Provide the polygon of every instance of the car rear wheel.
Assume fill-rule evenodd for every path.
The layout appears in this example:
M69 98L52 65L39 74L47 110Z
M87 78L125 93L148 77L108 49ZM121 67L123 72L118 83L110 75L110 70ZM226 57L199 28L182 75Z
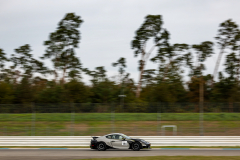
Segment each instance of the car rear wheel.
M105 151L106 150L106 146L105 143L101 142L97 144L97 147L98 151Z
M139 151L140 149L140 144L136 142L132 144L132 150L135 151Z

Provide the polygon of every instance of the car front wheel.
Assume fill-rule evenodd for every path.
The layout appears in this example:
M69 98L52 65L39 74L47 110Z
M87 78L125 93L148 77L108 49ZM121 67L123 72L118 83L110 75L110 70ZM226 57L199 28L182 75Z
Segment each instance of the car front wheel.
M103 143L101 142L97 144L97 147L98 151L105 151L106 149L106 145Z
M140 144L136 142L132 144L132 150L135 151L139 151L140 149Z

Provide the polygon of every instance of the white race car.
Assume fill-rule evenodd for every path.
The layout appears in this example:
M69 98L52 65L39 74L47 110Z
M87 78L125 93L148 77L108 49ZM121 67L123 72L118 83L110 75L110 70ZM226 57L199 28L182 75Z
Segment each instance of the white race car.
M135 151L139 151L141 149L145 149L143 148L150 149L151 145L150 143L144 140L140 139L135 139L125 135L121 133L112 133L110 134L99 137L91 137L93 138L90 143L90 148L92 149L96 149L100 151L104 151L107 149L131 149Z

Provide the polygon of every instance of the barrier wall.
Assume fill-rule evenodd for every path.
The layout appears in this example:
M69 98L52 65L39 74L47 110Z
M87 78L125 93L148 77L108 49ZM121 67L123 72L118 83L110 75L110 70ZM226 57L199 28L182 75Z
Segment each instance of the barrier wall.
M240 136L132 136L132 138L138 138L143 139L151 143L152 146L240 146ZM91 138L90 136L0 136L0 146L89 146Z

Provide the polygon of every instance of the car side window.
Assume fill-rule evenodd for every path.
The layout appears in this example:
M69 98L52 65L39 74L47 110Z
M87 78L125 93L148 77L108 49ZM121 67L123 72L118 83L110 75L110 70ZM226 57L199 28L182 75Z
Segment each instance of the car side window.
M112 135L112 139L118 139L119 137L119 135Z
M112 139L122 140L123 138L123 136L119 135L112 135Z
M105 136L107 137L105 138L112 139L112 135L107 135L109 136Z

